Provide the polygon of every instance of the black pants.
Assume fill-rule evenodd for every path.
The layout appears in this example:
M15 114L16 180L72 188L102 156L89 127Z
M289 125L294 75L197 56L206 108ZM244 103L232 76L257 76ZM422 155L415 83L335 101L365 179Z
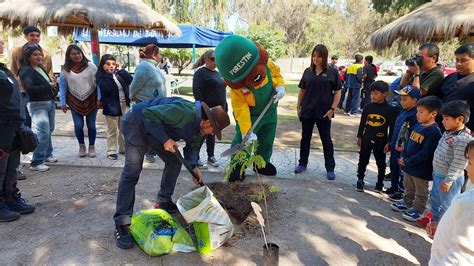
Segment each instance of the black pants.
M333 143L331 137L331 120L327 118L319 119L308 119L300 118L302 125L302 136L300 144L300 155L299 164L307 167L310 148L311 140L315 123L317 127L323 147L325 163L325 167L328 172L333 172L335 168L334 150Z
M376 162L378 170L377 183L383 183L384 178L385 174L386 164L386 155L384 152L384 147L386 143L379 141L374 141L366 140L362 139L361 148L359 154L359 161L358 165L357 176L359 180L364 180L366 170L369 163L371 153L373 152Z
M19 193L17 186L17 173L16 169L18 168L20 164L19 137L16 128L7 123L3 123L0 121L0 191L0 203L5 199L11 199L15 194Z

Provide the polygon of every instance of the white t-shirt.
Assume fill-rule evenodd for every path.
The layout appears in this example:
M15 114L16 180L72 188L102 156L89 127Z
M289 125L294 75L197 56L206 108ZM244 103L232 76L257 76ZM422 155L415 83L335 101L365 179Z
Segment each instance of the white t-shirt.
M444 214L439 223L435 235L431 249L431 257L428 265L474 265L474 188L471 187L469 190L455 197L452 201L451 205Z

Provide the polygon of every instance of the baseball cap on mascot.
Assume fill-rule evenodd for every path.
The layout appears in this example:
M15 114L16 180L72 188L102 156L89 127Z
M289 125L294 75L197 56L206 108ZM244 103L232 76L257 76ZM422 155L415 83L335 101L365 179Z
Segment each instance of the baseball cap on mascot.
M250 40L244 37L236 35L227 37L219 43L215 50L216 65L220 73L224 79L233 82L239 82L246 78L257 64L259 59L259 51L257 45Z

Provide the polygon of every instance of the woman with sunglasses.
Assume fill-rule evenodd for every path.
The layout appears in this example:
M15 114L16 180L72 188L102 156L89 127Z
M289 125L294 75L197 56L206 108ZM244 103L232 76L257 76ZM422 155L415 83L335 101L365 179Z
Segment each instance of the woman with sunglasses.
M165 77L160 69L159 64L161 61L161 57L158 46L154 44L149 44L144 48L139 50L140 62L135 71L134 77L130 87L131 100L137 103L148 99L159 98L167 97L166 82ZM155 162L154 155L156 154L149 150L146 155L146 161L150 163Z
M51 78L43 66L44 56L40 47L32 44L26 47L23 51L19 73L20 80L29 97L28 109L32 122L32 129L38 135L39 145L33 153L33 157L30 164L31 171L46 171L50 168L43 162L54 163L58 160L52 155L53 151L51 135L54 130L55 118L55 99L58 92L57 85L55 78Z
M223 107L226 113L228 109L226 99L226 85L216 68L214 53L214 50L208 50L202 55L192 67L192 69L200 68L195 73L193 77L193 93L195 100L199 100L204 102L211 108L219 105ZM215 141L215 135L210 135L206 137L206 141L208 160L208 164L214 167L218 167L219 165L214 155ZM199 161L199 166L204 167L203 163Z

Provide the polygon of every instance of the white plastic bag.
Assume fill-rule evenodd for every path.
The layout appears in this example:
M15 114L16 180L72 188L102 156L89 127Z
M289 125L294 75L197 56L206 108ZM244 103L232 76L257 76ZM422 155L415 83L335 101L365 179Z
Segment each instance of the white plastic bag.
M213 195L212 191L208 187L204 186L181 197L177 202L178 209L188 223L193 223L198 244L198 251L203 254L206 254L211 252L219 247L232 237L234 230L233 225L228 215Z

